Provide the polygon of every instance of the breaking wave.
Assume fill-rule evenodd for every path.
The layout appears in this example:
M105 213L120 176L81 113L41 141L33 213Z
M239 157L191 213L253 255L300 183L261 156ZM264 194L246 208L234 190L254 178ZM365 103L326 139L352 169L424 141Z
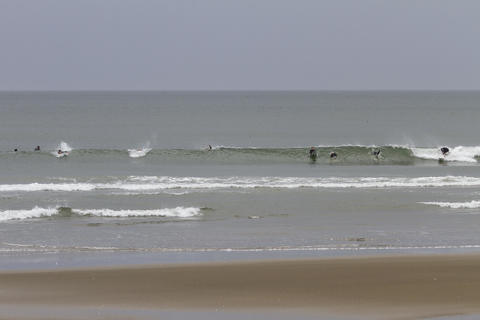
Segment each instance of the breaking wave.
M315 178L307 177L180 177L158 176L132 176L127 178L115 180L107 183L80 182L74 183L40 183L18 184L0 184L0 192L35 192L44 191L67 192L90 191L99 190L148 192L149 191L166 191L174 189L185 190L239 189L269 188L286 189L313 188L399 188L404 187L409 188L432 187L473 187L480 186L480 178L476 177L460 176L407 177L355 177L351 178L341 177L319 177Z
M49 208L35 207L31 209L21 210L10 210L0 211L0 221L15 220L20 220L32 218L51 217L93 216L102 217L165 217L188 218L202 215L200 208L192 207L182 207L158 209L151 209L135 210L125 209L121 210L105 209L74 209L67 207Z
M69 155L72 150L73 150L71 146L67 143L63 141L61 141L61 143L57 146L55 150L50 153L54 155L54 156L58 158L62 158Z
M54 150L38 152L30 151L16 152L0 152L0 157L27 157L35 155L56 155L55 151L59 149L67 151L72 158L89 158L100 157L111 160L116 159L141 158L147 155L149 159L164 162L179 162L200 161L212 163L238 163L242 164L255 163L301 163L310 162L309 147L289 148L226 147L220 146L214 147L210 150L206 149L152 149L148 144L140 148L123 150L119 149L72 149L67 143L63 142ZM438 163L440 158L442 162L477 163L480 159L480 146L457 146L449 147L450 152L444 157L440 151L440 146L434 147L417 147L389 145L385 146L340 145L336 146L316 146L316 164L358 165L376 165L380 164L391 165L410 165L430 163ZM334 151L338 156L333 159L329 156ZM379 156L375 155L374 151L380 151Z
M142 147L134 149L128 149L129 157L134 158L138 158L146 156L152 149L150 146L150 142L148 140Z
M153 149L149 148L143 148L139 149L128 149L129 157L134 158L138 158L146 156L148 152L149 152Z
M448 161L469 162L476 162L480 154L480 146L469 147L463 146L457 146L450 149L449 153L443 158ZM423 159L432 160L437 160L444 157L440 151L439 148L411 148L412 152L415 157Z

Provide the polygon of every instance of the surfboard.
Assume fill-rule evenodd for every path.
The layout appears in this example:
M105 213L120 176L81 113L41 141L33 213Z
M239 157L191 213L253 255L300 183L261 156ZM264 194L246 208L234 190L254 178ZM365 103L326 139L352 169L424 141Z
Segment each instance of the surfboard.
M64 152L59 154L57 153L54 155L58 158L62 158L65 157L69 155L69 152Z

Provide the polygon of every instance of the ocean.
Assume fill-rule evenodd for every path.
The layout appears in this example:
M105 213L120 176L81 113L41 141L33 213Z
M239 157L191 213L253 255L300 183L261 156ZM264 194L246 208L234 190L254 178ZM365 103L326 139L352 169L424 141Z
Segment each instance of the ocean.
M165 263L408 253L480 252L480 145L478 133L480 114L480 92L0 92L0 269L26 269L148 263ZM308 154L311 147L315 148L316 159L312 160ZM449 147L448 154L442 155L440 147Z

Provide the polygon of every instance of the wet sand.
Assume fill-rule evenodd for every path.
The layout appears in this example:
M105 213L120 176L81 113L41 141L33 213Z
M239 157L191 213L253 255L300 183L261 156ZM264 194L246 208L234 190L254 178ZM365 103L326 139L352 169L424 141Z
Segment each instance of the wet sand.
M95 307L194 310L255 310L260 309L279 310L283 309L354 316L376 317L384 319L412 319L445 315L480 313L480 255L433 255L429 256L413 256L321 259L309 260L246 262L177 265L137 266L68 270L52 270L19 272L9 271L0 273L0 306L17 306L25 308L40 307Z

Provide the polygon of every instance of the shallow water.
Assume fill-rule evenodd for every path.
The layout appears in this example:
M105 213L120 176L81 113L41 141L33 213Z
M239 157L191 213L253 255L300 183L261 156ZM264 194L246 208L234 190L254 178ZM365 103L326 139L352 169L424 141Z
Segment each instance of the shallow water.
M260 310L256 309L252 310L247 309L243 310L167 310L137 309L131 308L127 309L106 307L89 308L85 307L51 307L27 306L23 305L19 306L4 306L0 305L0 316L15 317L19 319L30 319L34 320L41 319L74 319L78 320L91 319L131 319L146 320L167 319L171 320L180 319L213 319L222 319L241 320L246 319L255 320L288 319L311 320L315 319L336 320L359 320L366 319L363 317L343 316L328 314L323 314L317 311L313 312L302 310L294 310L286 309L281 311L273 310Z

